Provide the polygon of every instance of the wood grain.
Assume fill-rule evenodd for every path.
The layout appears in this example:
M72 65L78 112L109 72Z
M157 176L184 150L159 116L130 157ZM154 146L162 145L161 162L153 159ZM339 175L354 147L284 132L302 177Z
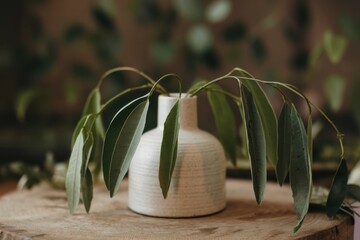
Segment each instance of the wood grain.
M51 187L44 185L37 187L30 191L14 192L0 198L0 239L141 239L309 239L353 239L353 227L351 218L343 215L338 216L336 220L329 220L323 212L312 212L308 214L300 231L292 235L292 229L296 223L296 217L294 213L291 193L288 187L280 187L275 184L268 184L265 194L265 199L261 206L257 206L255 201L251 181L227 180L227 208L220 213L205 217L176 219L168 218L156 218L144 216L131 212L127 207L127 182L123 181L118 195L110 199L108 193L104 187L97 187L95 191L92 209L90 214L86 214L81 205L73 216L68 213L65 192L52 189Z

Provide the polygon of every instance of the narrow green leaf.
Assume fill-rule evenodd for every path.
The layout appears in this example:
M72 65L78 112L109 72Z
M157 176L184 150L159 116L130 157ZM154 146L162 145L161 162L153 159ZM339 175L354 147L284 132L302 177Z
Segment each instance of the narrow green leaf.
M212 23L217 23L222 21L228 17L231 11L232 7L232 3L231 1L223 0L216 0L218 1L213 1L207 6L205 14L206 18L206 20Z
M176 47L173 42L169 41L162 40L158 40L151 45L150 50L150 55L154 62L158 64L159 65L164 65L172 60L174 56L176 51Z
M337 74L333 74L333 75L328 76L325 82L324 88L326 97L330 108L333 112L335 112L339 111L342 105L345 91L345 88L346 82L342 76Z
M312 132L313 132L312 122L312 118L311 113L308 117L307 128L308 144L308 148L310 161L312 164L313 158L313 136Z
M335 64L339 62L341 59L346 49L347 44L347 40L345 37L338 35L333 34L331 31L326 31L324 35L324 44L325 50L331 62Z
M307 139L305 128L303 123L301 119L296 110L295 106L292 103L291 116L291 130L292 128L291 137L292 138L291 145L290 175L290 181L295 207L295 211L297 215L298 221L297 225L294 227L293 231L296 232L300 228L305 217L308 211L312 185L311 165L308 148Z
M87 135L91 130L95 120L96 120L97 115L95 114L89 114L82 117L77 124L77 125L74 131L73 130L72 141L72 146L74 145L75 141L82 130L84 133L87 137Z
M176 163L179 127L180 103L178 99L172 108L168 115L164 124L164 128L162 141L161 148L160 158L159 175L159 181L162 192L164 199L166 199L167 195L169 189L174 168Z
M106 134L103 151L104 174L105 182L108 181L108 185L111 197L115 195L123 178L127 172L131 161L139 142L144 129L147 112L149 105L149 99L143 100L144 97L133 101L127 105L121 110L115 116L111 122ZM130 113L126 114L128 109L132 109Z
M82 117L77 124L74 131L73 130L72 141L72 146L73 146L79 134L83 131L86 137L87 135L91 130L95 120L96 120L96 115L94 114L89 114Z
M266 184L266 152L265 139L263 127L261 121L258 110L257 110L253 96L249 90L245 86L241 86L241 94L243 105L243 111L245 120L246 132L248 143L248 148L249 156L251 164L251 172L254 190L257 203L259 204L262 202Z
M204 80L199 80L195 81L189 89L187 93L187 94L191 94L198 89L208 83L208 81Z
M82 131L78 135L76 140L70 157L66 178L65 184L67 193L68 203L70 213L74 213L75 210L78 205L80 198L80 190L81 172L81 168L83 160L83 153L84 139Z
M276 116L272 107L266 95L258 83L252 80L242 79L242 82L252 94L254 100L259 113L264 131L266 142L266 153L267 157L270 161L273 167L276 168L277 163L278 159L278 139L277 120ZM241 71L240 75L248 78L252 78L254 77L245 72Z
M204 54L207 50L211 48L214 42L212 33L210 29L207 25L201 24L197 24L193 26L192 26L188 32L187 35L187 43L194 53L199 54Z
M110 171L116 145L121 131L128 117L131 113L140 103L144 101L144 96L136 99L132 101L123 107L116 113L109 126L106 133L103 146L102 157L102 162L104 181L106 186L110 191Z
M120 184L123 178L126 174L130 165L130 163L138 145L145 127L147 113L149 105L149 101L148 100L139 104L132 112L127 119L120 133L116 144L116 148L114 149L112 162L110 170L110 193L113 197L117 192Z
M220 92L210 91L207 92L208 99L212 110L220 140L228 157L231 161L234 166L236 165L236 128L234 116L232 111L224 94ZM220 87L213 84L210 89L220 89Z
M328 217L333 218L335 217L337 212L341 206L346 196L347 191L348 171L347 164L345 159L342 159L337 171L334 177L331 189L330 190L326 204L326 212Z
M99 88L95 88L89 95L85 104L82 115L83 116L90 114L96 114L100 112L101 108L101 96ZM96 132L100 135L102 139L104 139L105 133L104 126L102 121L101 116L98 116L96 120Z
M178 14L185 19L194 21L198 21L202 19L204 14L204 7L201 1L197 0L174 0L174 6L176 9Z
M93 196L93 183L91 171L90 172L89 168L86 168L84 176L82 176L81 183L82 199L87 213L89 213L92 200Z
M85 140L83 148L83 159L81 171L81 187L82 197L85 208L87 212L89 212L92 199L93 191L92 175L88 167L89 160L91 155L94 144L94 139L91 131L90 130L87 134L86 140Z
M292 108L289 102L285 101L279 117L278 128L278 137L279 141L278 146L278 152L279 158L277 164L276 172L278 181L281 186L283 184L289 171L289 167L290 163L291 153L290 151L292 138L291 135L292 128L291 127L291 114Z
M78 122L73 132L71 144L72 148L73 147L78 136L81 131L88 116L83 116Z
M87 133L87 136L84 142L83 151L83 161L84 159L82 166L82 170L81 172L83 176L85 173L85 171L88 167L88 165L90 157L94 144L94 139L91 131Z
M25 115L29 105L39 95L39 90L37 89L28 89L21 91L16 97L15 110L17 118L21 121L22 121L25 119Z
M309 60L309 66L310 68L314 68L317 62L320 58L324 51L324 46L323 42L319 42L314 48L313 47L310 53Z

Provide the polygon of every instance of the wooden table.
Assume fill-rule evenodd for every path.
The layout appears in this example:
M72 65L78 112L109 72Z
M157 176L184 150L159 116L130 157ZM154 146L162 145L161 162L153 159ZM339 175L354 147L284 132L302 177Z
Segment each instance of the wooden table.
M16 189L17 185L17 181L13 180L9 180L11 181L0 182L0 196L1 196Z
M205 217L178 219L156 218L139 215L130 211L127 207L127 182L123 181L118 195L110 199L105 188L101 186L95 189L91 214L86 214L81 205L73 216L68 213L65 191L55 190L48 186L44 185L35 188L30 191L14 192L0 198L0 239L151 239L300 239L352 239L354 226L350 217L341 214L336 220L330 221L323 212L312 212L307 215L302 227L298 233L292 235L292 229L296 224L296 217L294 213L291 193L288 187L280 188L277 184L271 183L267 185L264 202L257 207L253 194L251 181L227 180L227 187L228 202L225 210L217 214Z

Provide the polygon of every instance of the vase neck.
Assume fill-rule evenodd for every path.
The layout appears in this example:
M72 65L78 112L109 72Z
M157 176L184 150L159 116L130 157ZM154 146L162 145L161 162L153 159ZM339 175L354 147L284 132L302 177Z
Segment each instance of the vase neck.
M197 128L197 100L196 95L195 97L182 97L180 101L180 128L182 129ZM178 93L174 94L170 94L170 96L160 95L158 99L158 128L163 128L166 119L173 106L174 106L178 98ZM185 96L185 93L181 95Z

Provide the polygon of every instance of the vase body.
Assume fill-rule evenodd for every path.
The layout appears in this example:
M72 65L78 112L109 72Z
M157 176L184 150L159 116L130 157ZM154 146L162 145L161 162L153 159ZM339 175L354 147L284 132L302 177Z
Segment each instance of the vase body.
M222 146L218 140L208 133L201 130L197 127L197 102L196 97L186 97L181 99L180 108L180 127L178 141L178 148L177 159L167 197L164 200L159 182L159 169L160 153L163 131L163 125L169 112L177 100L177 93L170 96L159 96L158 113L158 124L157 128L145 133L142 137L129 169L129 198L128 205L130 209L136 212L147 215L161 217L190 217L206 215L218 212L225 208L226 203L225 188L225 156Z

